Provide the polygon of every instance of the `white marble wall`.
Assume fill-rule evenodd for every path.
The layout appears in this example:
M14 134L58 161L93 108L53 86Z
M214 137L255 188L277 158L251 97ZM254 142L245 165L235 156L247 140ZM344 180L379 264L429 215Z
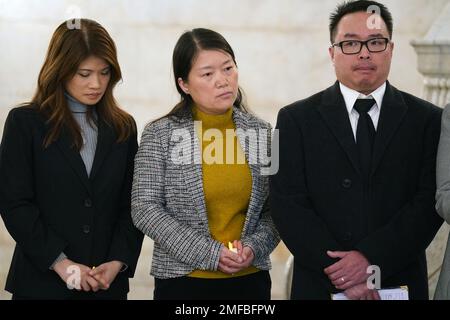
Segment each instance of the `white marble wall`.
M240 70L240 80L248 99L249 106L256 114L275 124L277 111L284 105L308 96L332 84L335 79L332 67L328 57L328 15L340 1L334 0L315 1L311 0L231 0L227 1L209 0L130 0L71 0L0 0L0 134L9 109L14 105L30 99L33 93L37 77L52 33L58 24L77 8L81 10L82 16L97 20L107 28L117 44L124 80L117 88L117 97L122 106L136 118L140 131L146 122L166 113L178 100L171 73L171 54L176 40L183 31L195 27L206 27L221 32L234 48ZM408 42L424 36L442 9L450 0L385 0L393 15L395 24L394 41L396 45L390 81L396 86L417 95L422 95L422 76L417 72L415 52ZM133 283L136 292L147 292L140 295L136 293L135 298L149 298L147 286L151 286L151 281L147 275L150 259L148 255L151 245L147 243L141 259L142 264L142 279ZM3 227L0 223L0 287L8 267L12 244ZM285 253L281 253L274 258L284 262ZM275 286L281 286L282 279L277 279ZM7 296L0 292L0 299Z

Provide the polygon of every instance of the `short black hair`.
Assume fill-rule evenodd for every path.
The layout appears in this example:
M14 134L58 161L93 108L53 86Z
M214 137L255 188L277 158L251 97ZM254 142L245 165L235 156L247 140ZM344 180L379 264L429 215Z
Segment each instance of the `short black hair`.
M369 12L368 10L370 6L377 6L379 9L379 13L381 17L384 21L387 27L389 34L389 36L392 40L393 28L393 21L392 16L387 7L380 3L375 1L361 0L356 1L347 1L343 3L338 5L335 10L330 16L330 25L329 23L330 39L331 43L333 43L336 36L337 31L337 27L341 19L346 15L351 13L360 12ZM375 11L372 12L375 13Z

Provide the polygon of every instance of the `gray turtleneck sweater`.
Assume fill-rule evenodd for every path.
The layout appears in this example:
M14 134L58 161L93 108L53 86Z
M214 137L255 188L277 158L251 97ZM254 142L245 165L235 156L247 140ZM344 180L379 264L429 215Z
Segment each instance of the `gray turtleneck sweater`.
M88 177L91 171L96 149L97 144L98 128L93 122L89 122L86 115L88 106L84 105L73 98L70 95L66 94L68 104L74 118L77 122L80 127L83 141L83 144L80 150L80 154L84 163ZM94 112L94 118L96 115L94 110Z

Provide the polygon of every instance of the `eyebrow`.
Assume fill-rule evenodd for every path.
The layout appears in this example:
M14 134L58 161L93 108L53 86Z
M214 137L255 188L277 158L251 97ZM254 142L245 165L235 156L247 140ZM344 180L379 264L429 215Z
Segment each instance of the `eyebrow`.
M90 72L95 70L83 68L79 68L78 71L88 71ZM109 69L112 67L108 66L102 69L99 70L104 71L106 71L104 70Z
M353 33L346 33L344 36L344 38L360 38L358 39L362 38L358 35ZM371 34L367 37L370 38L384 37L384 35L380 33L375 33L377 34Z
M213 67L211 66L206 66L198 68L198 70L202 70L213 69ZM225 62L223 62L221 66L223 66L231 62L231 59L226 60Z

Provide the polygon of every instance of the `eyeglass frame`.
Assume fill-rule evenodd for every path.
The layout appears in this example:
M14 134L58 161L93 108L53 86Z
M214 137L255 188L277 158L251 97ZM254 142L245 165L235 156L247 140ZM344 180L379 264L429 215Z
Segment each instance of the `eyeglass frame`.
M333 43L330 47L340 47L343 54L348 55L352 55L359 54L362 50L363 46L365 46L370 53L377 53L386 51L388 44L391 42L389 38L383 37L374 37L376 38L372 38L365 41L357 40L345 40L337 43ZM360 50L354 53L345 53L342 47L342 44L346 42L358 42L360 45ZM381 39L385 40L385 47L383 50L377 51L373 51L369 49L368 44L370 41L377 40L377 39Z

